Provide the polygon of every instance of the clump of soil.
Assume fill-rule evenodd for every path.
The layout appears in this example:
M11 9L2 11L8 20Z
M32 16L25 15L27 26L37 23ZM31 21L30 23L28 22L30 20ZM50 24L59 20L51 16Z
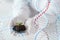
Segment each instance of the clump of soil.
M13 29L14 31L19 33L27 31L26 30L26 29L25 25L22 25L22 23L18 23L18 24L13 26Z

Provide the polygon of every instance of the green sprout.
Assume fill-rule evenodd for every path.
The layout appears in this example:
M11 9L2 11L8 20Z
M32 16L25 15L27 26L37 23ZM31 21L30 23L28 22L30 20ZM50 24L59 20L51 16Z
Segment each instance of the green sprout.
M17 22L16 25L23 25L23 23L21 22Z

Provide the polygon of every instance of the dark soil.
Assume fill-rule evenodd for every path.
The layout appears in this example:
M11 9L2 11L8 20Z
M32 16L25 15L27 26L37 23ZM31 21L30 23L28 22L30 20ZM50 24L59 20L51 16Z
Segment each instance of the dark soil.
M25 32L26 31L26 27L23 25L15 25L13 28L14 31L20 33Z

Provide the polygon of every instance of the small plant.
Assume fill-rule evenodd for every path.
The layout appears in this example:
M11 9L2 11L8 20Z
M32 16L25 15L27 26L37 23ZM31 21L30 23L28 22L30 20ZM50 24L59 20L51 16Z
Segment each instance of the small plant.
M23 25L23 23L22 22L18 23L17 21L16 25Z
M18 23L18 21L15 26L14 24L13 30L17 32L24 32L26 29L25 24L24 26L22 22Z

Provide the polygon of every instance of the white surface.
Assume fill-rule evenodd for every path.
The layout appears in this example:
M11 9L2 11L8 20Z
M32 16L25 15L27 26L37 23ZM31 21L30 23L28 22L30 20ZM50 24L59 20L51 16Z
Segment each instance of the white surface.
M6 1L0 0L0 13L1 15L0 15L0 24L1 26L0 26L0 31L2 31L1 29L2 29L2 25L3 27L6 27L5 29L3 30L3 33L0 32L0 36L2 36L0 37L0 40L4 40L6 38L6 40L7 40L7 37L11 40L15 40L15 39L12 39L10 37L12 37L13 35L12 35L9 33L9 28L8 27L6 27L6 25L9 26L7 25L9 20L10 21L9 19L14 15L12 15L12 3L10 2L10 3L9 2L8 3ZM57 33L56 33L56 24L52 24L52 23L50 23L48 24L47 28L44 29L44 31L46 31L48 33L48 36L49 36L49 40L57 40L57 35L56 35ZM54 8L54 12L58 10L55 10L55 7L52 8L52 6L50 8L50 10L47 13L49 14L52 14L52 12L51 11L53 11ZM20 39L18 35L17 38L16 37L13 37L16 38L16 40L17 40L18 38ZM5 35L6 37L3 38L3 35ZM9 34L10 37L9 38L7 34ZM7 20L7 24L5 24ZM1 37L4 39L1 39ZM3 26L4 23L5 25ZM50 19L51 17L49 17ZM6 15L8 15L6 16ZM43 32L45 34L45 33ZM4 33L6 33L4 34ZM54 5L53 5L54 6ZM59 9L59 8L58 8ZM57 12L56 12L57 13ZM52 18L53 19L53 18ZM51 21L52 22L52 21ZM7 30L6 29L7 29ZM7 33L8 32L8 33ZM3 35L2 35L3 34ZM5 34L6 34L6 35ZM7 36L6 35L7 35Z
M23 39L25 40L26 39L26 40L29 40L30 39L30 40L34 40L34 35L31 34L31 35L30 34L26 36L24 38L23 37L21 37L21 34L19 34L18 36L14 36L13 34L11 34L11 31L9 25L11 19L14 16L12 15L12 5L10 3L6 3L6 1L1 1L0 8L2 10L0 11L1 15L0 15L0 19L2 24L1 24L1 26L0 26L0 34L1 36L0 36L0 40L19 40L20 39L20 40L23 40ZM41 32L40 34L42 39L42 40L46 39L47 40L47 38L46 37L48 36L44 32ZM44 36L42 36L43 34ZM40 39L38 38L38 40ZM31 27L33 27L31 26ZM26 38L24 39L24 38ZM32 30L31 30L32 31ZM45 37L44 36L45 36ZM44 38L43 37L44 37Z

